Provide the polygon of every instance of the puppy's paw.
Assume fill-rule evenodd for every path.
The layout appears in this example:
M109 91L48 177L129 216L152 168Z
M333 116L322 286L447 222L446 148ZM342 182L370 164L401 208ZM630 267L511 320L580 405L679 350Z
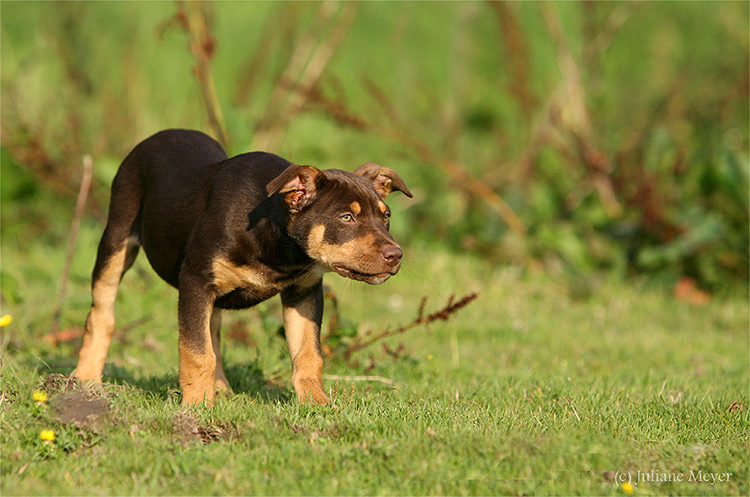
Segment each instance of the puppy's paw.
M192 385L182 386L182 395L181 406L184 407L204 405L206 407L212 407L214 403L214 393L213 389L196 387Z
M102 372L97 368L84 365L83 366L79 365L70 375L79 379L83 383L87 382L97 384L101 383L102 379Z
M309 402L320 405L325 405L330 403L330 399L326 394L323 389L322 381L317 378L302 378L300 379L293 379L293 384L300 403Z

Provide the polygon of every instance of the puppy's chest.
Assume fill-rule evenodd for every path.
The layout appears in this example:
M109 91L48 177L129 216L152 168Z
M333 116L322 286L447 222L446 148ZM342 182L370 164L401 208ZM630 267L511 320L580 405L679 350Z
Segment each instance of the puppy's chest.
M244 308L252 306L277 294L289 286L308 287L313 285L319 281L323 273L323 269L316 265L307 268L285 271L280 271L269 267L259 262L247 264L239 264L223 258L216 258L212 264L212 285L217 293L216 306L227 308Z

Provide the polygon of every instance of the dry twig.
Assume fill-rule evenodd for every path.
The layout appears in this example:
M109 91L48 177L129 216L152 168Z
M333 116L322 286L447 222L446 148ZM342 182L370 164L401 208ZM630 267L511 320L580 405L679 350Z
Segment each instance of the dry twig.
M395 329L391 329L387 328L374 334L370 331L364 335L359 335L355 337L344 352L344 357L348 359L352 354L386 338L402 334L416 326L429 324L438 320L446 320L452 315L470 303L478 297L479 293L475 292L464 297L457 301L454 301L454 296L450 297L446 305L441 309L426 316L424 314L427 297L423 297L419 307L417 316L412 322Z
M360 381L377 382L383 383L389 385L394 385L395 381L386 377L369 375L361 376L333 375L324 374L322 379L333 381L351 381L356 382Z
M330 100L317 88L312 88L306 92L308 100L325 111L340 124L356 128L362 131L372 132L378 134L382 137L409 148L417 154L423 162L435 164L439 167L454 180L456 185L465 191L482 199L494 210L498 213L507 225L519 236L525 236L527 228L512 209L502 198L499 194L479 179L469 173L464 166L437 153L424 143L420 141L409 131L399 128L397 123L388 123L390 126L375 124L356 114L343 103Z
M65 262L61 279L60 289L58 294L56 307L53 316L53 322L50 334L56 333L58 329L61 316L63 303L66 296L70 270L74 253L81 220L90 189L92 180L93 163L91 155L87 155L83 157L83 173L77 199L69 237Z
M587 167L587 179L598 192L603 205L610 217L619 217L622 211L622 207L616 197L609 175L611 167L606 155L596 146L580 71L571 52L558 14L552 5L540 4L544 20L550 35L558 50L558 59L563 80L550 98L547 108L549 113L541 122L532 145L549 135L547 128L550 124L568 138L567 146L573 151L578 160ZM525 168L527 173L531 164L529 157L525 157ZM622 21L610 29L615 30L621 26ZM600 45L603 50L607 42L603 40Z
M509 87L510 92L514 97L525 116L530 115L532 109L536 106L537 98L534 94L530 82L530 60L527 40L524 38L513 3L494 0L489 2L495 13L499 24L503 43L504 55L510 70Z
M530 177L534 162L545 145L549 144L572 163L585 165L586 173L581 183L568 197L565 202L569 209L575 208L592 190L596 190L610 217L618 217L623 210L615 194L615 188L610 177L612 166L609 159L595 145L594 130L587 104L585 91L580 70L569 48L558 14L552 4L540 4L545 24L552 40L557 48L562 80L549 97L531 136L530 142L519 161L520 180L525 183ZM637 6L633 4L616 7L605 22L604 27L586 48L586 59L590 64L608 48L615 35L628 19Z
M312 28L299 43L271 96L269 107L272 117L266 118L265 123L260 126L253 139L252 148L260 150L276 150L280 145L284 133L292 119L299 113L306 103L309 90L316 85L333 55L351 26L356 12L356 4L346 3L339 9L334 8L338 3L323 2L319 14L318 25ZM318 28L333 18L332 25L326 38L316 45ZM334 16L338 9L338 16Z
M199 84L206 110L210 128L219 141L227 149L229 145L229 139L222 113L219 103L211 70L211 62L216 46L216 42L209 29L206 13L202 3L200 9L192 9L188 10L185 0L176 0L178 10L175 18L188 36L190 49L196 62L194 73Z

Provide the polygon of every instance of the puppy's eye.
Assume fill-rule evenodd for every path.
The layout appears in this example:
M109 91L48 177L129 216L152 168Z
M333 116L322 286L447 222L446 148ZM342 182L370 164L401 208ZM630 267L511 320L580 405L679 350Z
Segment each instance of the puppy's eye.
M387 221L391 217L391 213L389 212L385 212L384 215L384 216Z
M346 213L342 215L341 214L340 218L342 221L347 223L355 221L353 215L349 213Z

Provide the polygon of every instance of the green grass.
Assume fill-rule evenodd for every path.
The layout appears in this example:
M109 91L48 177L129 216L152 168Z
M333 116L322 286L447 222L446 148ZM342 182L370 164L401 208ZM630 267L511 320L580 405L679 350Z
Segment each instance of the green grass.
M405 244L403 271L381 287L370 287L328 275L325 280L339 298L342 318L359 332L410 323L426 295L428 312L440 308L450 296L480 291L480 298L452 318L389 340L391 350L403 342L404 353L395 361L378 345L359 353L353 366L336 357L326 362L326 375L383 375L396 383L325 381L338 408L298 405L289 384L290 369L277 300L225 316L225 365L236 394L208 409L180 410L177 376L176 292L154 276L142 255L124 281L117 303L118 331L108 357L103 390L66 393L49 380L73 370L79 341L48 344L74 200L55 198L40 177L2 148L0 314L11 313L14 323L0 330L0 495L408 494L625 494L616 478L630 471L637 495L749 495L748 293L718 268L741 268L746 256L746 208L747 108L742 69L747 61L747 5L737 2L650 3L633 11L598 63L582 73L593 124L610 159L642 130L644 143L623 178L652 176L655 190L664 189L665 215L687 230L687 238L650 254L652 266L639 266L639 240L620 237L641 214L636 210L610 220L592 193L572 212L568 201L578 195L584 169L550 147L542 149L531 186L520 186L516 168L561 74L556 51L539 6L527 1L514 7L528 48L528 84L538 98L537 108L524 111L512 95L513 61L490 3L364 3L321 81L321 88L375 123L392 119L365 87L363 75L377 83L410 134L489 181L530 227L527 242L507 236L503 221L463 194L441 170L384 138L338 126L321 112L308 108L294 120L277 152L297 162L348 169L370 159L396 168L415 192L415 199L393 199L393 234ZM2 3L1 74L3 139L37 135L63 177L78 178L80 154L92 153L96 161L90 207L106 205L107 192L120 160L136 142L165 127L206 128L206 118L184 32L161 28L176 12L171 3ZM320 6L314 3L217 3L213 76L232 140L231 153L247 152L280 73L285 69L295 40L303 38ZM60 324L65 331L82 327L90 302L89 279L103 220L84 217ZM574 54L584 68L586 31L598 38L622 4L556 4ZM664 292L681 276L703 275L714 295L708 306L691 306ZM87 396L107 400L108 418L76 425L61 419L59 406ZM247 79L258 46L269 47L247 102L235 96ZM725 482L637 482L638 473L689 480L696 475L731 475ZM50 400L38 406L31 394L45 384ZM488 259L448 251L448 247L471 247ZM58 438L48 445L38 438L42 429L53 429ZM648 276L622 280L639 267L650 267ZM280 27L264 39L263 25ZM493 266L489 259L518 262Z
M429 296L427 312L442 306L449 295L481 291L480 298L450 320L391 339L391 349L403 341L406 353L395 361L376 346L357 355L361 367L328 360L325 374L386 376L396 382L394 389L379 383L325 382L338 408L298 405L289 386L289 363L283 340L274 332L280 323L278 302L227 315L224 329L247 329L253 348L227 337L224 344L228 374L237 395L219 400L213 409L196 409L185 415L179 408L175 310L176 292L155 277L142 257L123 281L117 304L119 326L146 319L114 340L104 376L109 385L95 395L106 397L111 407L109 421L81 428L56 421L54 405L64 393L49 387L50 402L37 406L31 396L51 373L69 373L74 366L77 342L51 347L40 339L50 326L65 244L59 237L25 246L21 238L3 238L4 311L13 314L14 322L3 330L1 427L3 494L136 494L397 494L625 494L614 480L617 471L678 475L731 473L728 483L640 482L634 494L738 495L748 493L748 304L743 298L728 294L698 308L636 283L627 285L603 279L593 282L591 296L577 300L560 275L490 265L477 258L447 253L421 244L407 247L403 272L382 286L371 287L329 275L325 279L339 298L342 316L363 330L410 322L423 295ZM100 225L86 219L73 265L70 294L63 315L62 328L80 327L86 314L88 276ZM39 431L50 427L59 435L53 446L39 441Z

